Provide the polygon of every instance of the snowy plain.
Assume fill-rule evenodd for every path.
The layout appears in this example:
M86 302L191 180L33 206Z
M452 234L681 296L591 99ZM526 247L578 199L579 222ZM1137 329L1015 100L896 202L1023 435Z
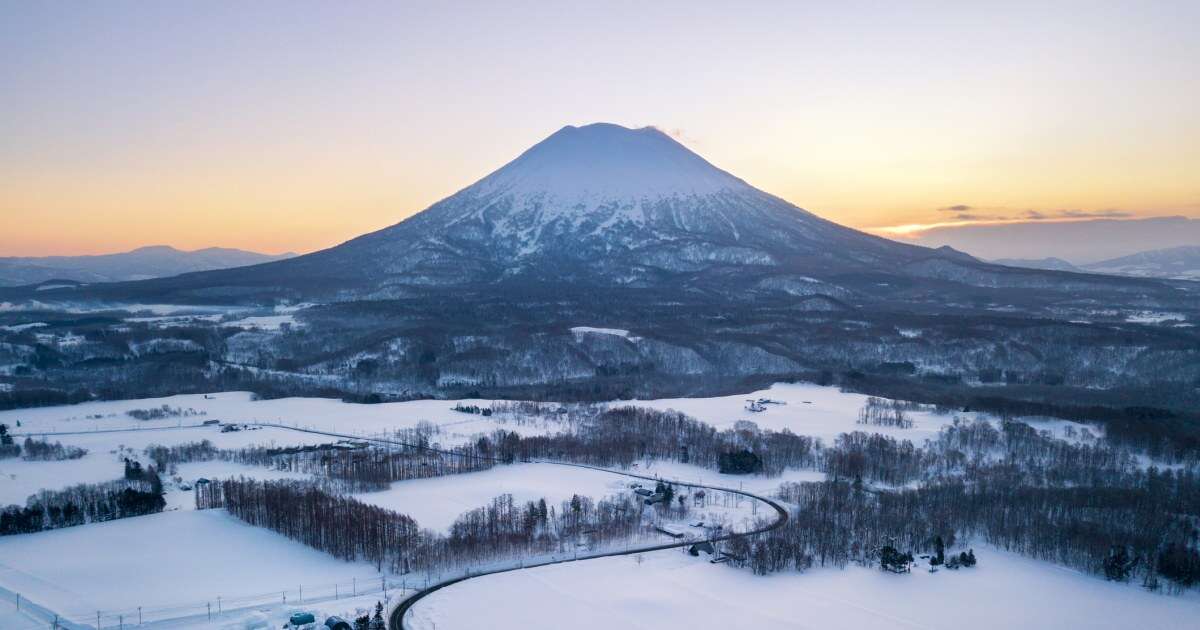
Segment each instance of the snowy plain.
M142 606L144 619L206 614L206 603L217 609L217 597L223 597L223 607L281 603L283 595L289 593L295 605L301 586L307 586L311 598L323 593L334 583L361 583L365 588L379 581L379 575L369 563L341 561L264 529L252 527L219 510L176 511L24 535L0 537L0 585L77 622L94 625L97 610L103 615L102 625L109 626L111 615L124 614L127 624L136 621L137 608Z
M1123 627L1124 612L1085 617L1085 610L1129 609L1151 621L1145 627L1176 627L1152 622L1200 615L1197 599L1153 595L1015 556L990 551L975 572L913 573L906 582L859 568L760 578L670 552L646 554L640 566L629 559L597 560L468 581L439 593L416 609L439 627L540 627L520 615L575 609L591 612L570 617L602 627L811 627L832 628L887 624L903 627L950 627L953 615L980 612L979 627ZM194 512L193 494L167 482L167 513L0 539L0 593L16 591L42 605L92 625L83 608L131 615L137 606L177 620L172 627L279 626L294 603L283 604L282 593L303 583L308 592L341 583L373 575L373 567L338 561L265 530L254 530L220 511ZM247 392L222 393L91 403L0 412L0 420L21 434L65 433L48 439L90 449L85 458L63 462L0 461L0 503L21 503L36 490L119 478L122 455L155 444L170 445L209 440L219 448L302 445L337 441L336 437L273 427L225 433L215 426L195 426L207 420L242 423L265 422L355 435L380 436L426 423L437 426L433 441L454 446L501 427L528 435L560 430L557 421L516 422L453 411L455 404L490 406L489 400L427 400L369 405L310 398L256 400ZM809 384L778 384L761 391L715 398L614 401L607 404L678 410L723 429L743 420L832 442L843 431L881 432L919 444L956 418L987 417L977 413L906 412L915 423L911 429L858 425L855 420L868 397ZM357 494L359 499L412 515L421 527L444 531L459 515L507 492L518 502L545 497L553 505L580 493L596 500L628 489L629 479L597 471L540 464L518 464L457 476L399 482L384 492ZM679 462L641 461L630 472L772 494L781 482L823 480L820 471L788 470L781 477L733 476ZM304 475L220 461L180 464L177 475L185 483L203 477L300 478ZM1070 607L1058 607L1045 625L1020 616L1022 608L996 604L1006 597L1018 602L1016 589L1035 589L1039 598L1072 602ZM247 603L243 610L209 621L202 606L217 595ZM313 604L317 610L349 614L374 603L370 597ZM189 415L139 421L125 412L165 406L186 411ZM1056 420L1031 419L1031 424L1062 437L1067 429L1085 426ZM462 617L498 607L517 618L481 619ZM787 403L751 412L746 401L761 398ZM746 518L746 503L724 510L734 520ZM19 629L29 620L9 614L0 621ZM119 625L115 617L101 621L103 626ZM950 610L935 614L943 599Z
M207 420L237 423L264 422L354 435L373 436L416 427L423 422L437 425L441 432L433 439L447 446L462 443L479 433L487 433L497 428L524 433L544 433L547 429L544 425L505 423L499 418L457 412L452 409L456 404L489 406L493 401L478 399L452 400L422 400L377 404L355 404L333 399L297 397L265 400L257 400L248 392L219 392L143 399L90 402L72 405L0 411L0 423L7 423L15 433L36 434L63 432L90 432L120 429L170 428L199 424ZM139 420L127 415L132 410L160 408L164 405L193 414L154 420ZM309 443L310 438L294 437L292 443ZM331 441L329 437L316 436L310 439L317 442Z
M685 628L691 630L750 628L757 630L858 630L864 628L1007 630L1015 628L1088 628L1092 629L1181 628L1200 613L1200 600L1193 596L1170 597L1112 583L1005 552L986 548L976 549L981 563L975 568L931 574L919 568L904 576L853 566L844 570L814 569L802 575L788 572L765 577L695 558L674 550L623 556L556 565L477 578L442 589L415 604L406 617L406 629L482 628L531 630L561 628L567 619L573 630L620 628Z
M389 490L353 495L359 500L412 516L420 527L441 531L448 530L458 516L470 510L487 505L494 498L503 494L511 494L516 504L545 498L549 506L556 506L576 495L599 499L628 490L629 478L591 469L533 464L499 465L487 470L457 475L411 480L393 484Z

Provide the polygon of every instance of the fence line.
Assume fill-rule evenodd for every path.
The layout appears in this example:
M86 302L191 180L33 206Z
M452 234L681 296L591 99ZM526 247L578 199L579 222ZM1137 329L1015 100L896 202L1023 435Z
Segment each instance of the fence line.
M293 588L254 594L240 594L229 596L215 596L205 600L119 609L85 610L79 609L56 612L32 602L17 592L0 587L0 599L19 607L22 612L48 628L68 630L106 630L140 626L172 626L185 622L206 621L267 606L285 605L304 606L378 594L381 602L389 602L397 596L402 596L419 585L417 579L411 576L400 577L373 575L346 581L317 584L299 584ZM420 584L425 584L427 580L421 579Z

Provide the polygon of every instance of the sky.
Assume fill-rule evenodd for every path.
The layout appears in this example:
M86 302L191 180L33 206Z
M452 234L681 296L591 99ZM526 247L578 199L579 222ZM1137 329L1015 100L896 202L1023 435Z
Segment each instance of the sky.
M709 2L397 3L26 2L0 0L0 256L105 253L152 244L237 247L270 253L313 251L400 221L485 175L562 126L601 121L662 128L721 168L832 221L902 238L918 238L929 226L1200 215L1200 2Z

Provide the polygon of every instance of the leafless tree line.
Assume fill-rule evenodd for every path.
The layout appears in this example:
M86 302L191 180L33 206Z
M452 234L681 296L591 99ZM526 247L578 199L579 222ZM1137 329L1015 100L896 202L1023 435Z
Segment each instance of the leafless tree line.
M616 540L628 536L639 527L643 505L632 497L597 501L577 496L557 507L548 505L544 500L517 505L509 494L496 497L489 505L464 513L452 526L449 535L421 529L411 517L330 492L315 483L292 481L261 481L242 478L207 484L195 488L198 509L222 508L251 525L268 528L314 548L348 560L364 560L397 573L434 573L453 567L469 566L492 559L551 552L585 541L592 543Z

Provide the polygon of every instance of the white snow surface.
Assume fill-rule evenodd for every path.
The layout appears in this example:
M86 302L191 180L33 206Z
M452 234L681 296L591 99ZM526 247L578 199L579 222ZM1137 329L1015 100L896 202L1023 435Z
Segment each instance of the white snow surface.
M568 125L532 147L515 159L472 186L479 194L546 195L569 203L596 198L612 200L636 200L682 195L706 195L729 189L749 188L744 181L714 166L658 129L651 127L632 130L611 123L598 123L577 127Z
M573 334L599 334L619 336L628 338L630 334L630 330L622 329L582 326L577 326L570 329Z
M803 470L791 469L784 471L782 475L774 477L759 475L739 475L723 474L716 471L690 464L667 460L651 460L638 463L628 471L638 474L660 477L668 480L745 490L760 495L773 496L784 482L808 482L825 480L825 474L817 470Z
M123 463L108 453L90 452L81 459L57 461L29 461L19 458L0 459L0 508L12 504L24 506L28 497L43 489L56 490L80 483L93 483L116 480L123 476Z
M781 430L786 428L797 434L818 437L830 445L839 434L856 430L893 436L900 439L909 439L919 446L928 438L935 437L940 428L952 423L955 415L965 419L989 416L975 413L940 414L929 411L904 412L914 421L910 429L857 424L858 413L867 402L867 395L844 392L836 388L805 383L791 384L780 383L760 391L713 398L687 398L623 401L610 403L614 405L634 405L663 410L677 410L721 429L730 428L739 420L753 421L762 429ZM788 403L784 405L765 405L765 411L753 412L747 409L747 399L767 398Z
M1200 613L1200 599L1192 595L1177 597L1151 594L1125 584L1112 583L997 550L977 547L978 567L930 574L922 568L903 576L852 566L845 570L815 569L803 574L785 572L766 577L707 562L707 557L693 558L676 550L642 554L640 565L632 555L556 565L472 579L441 590L420 601L408 614L406 626L421 630L475 628L538 630L569 626L574 630L678 628L693 630L748 628L756 630L857 630L865 628L1008 630L1015 628L1070 628L1109 629L1190 627Z
M453 400L423 400L378 404L353 404L334 399L299 397L256 401L249 392L223 392L212 394L181 395L159 398L91 402L72 405L0 411L0 423L7 423L15 433L82 432L121 429L165 428L198 424L211 419L234 423L267 422L355 435L375 435L428 422L439 426L443 431L434 439L444 445L459 444L482 432L488 433L500 427L526 434L547 432L547 428L541 425L505 423L497 416L488 417L452 411L455 404L489 406L493 401L477 399ZM219 434L214 429L201 433L176 434L175 439L191 441L207 438L223 448L232 448L222 439L244 444L265 443L267 435L281 444L298 444L328 442L337 439L318 435L310 437L291 431L280 433L267 429L247 434ZM204 415L144 421L129 417L126 411L164 406L205 413ZM164 431L162 437L150 438L148 443L167 444L169 432ZM145 439L126 432L127 440L142 443ZM71 443L82 442L82 438L72 436ZM52 437L67 444L68 437ZM23 423L21 427L14 426L18 419Z
M364 584L375 572L370 564L342 561L264 529L252 527L219 510L169 512L24 535L0 537L0 585L78 622L94 624L94 611L131 610L141 605L149 609L188 602L195 604L197 613L204 614L204 602L272 592L295 591L300 584L316 585L357 579Z
M230 327L238 327L250 329L267 330L272 331L281 329L284 324L294 327L297 323L294 314L290 313L273 315L251 316L237 320L224 323L223 326Z
M627 490L630 478L591 469L541 464L515 464L498 466L485 471L393 483L390 489L379 492L362 493L353 495L361 501L394 510L414 518L420 527L442 531L448 530L458 516L465 512L488 504L493 498L503 494L511 494L518 505L528 501L545 498L549 506L557 506L576 494L597 500Z

